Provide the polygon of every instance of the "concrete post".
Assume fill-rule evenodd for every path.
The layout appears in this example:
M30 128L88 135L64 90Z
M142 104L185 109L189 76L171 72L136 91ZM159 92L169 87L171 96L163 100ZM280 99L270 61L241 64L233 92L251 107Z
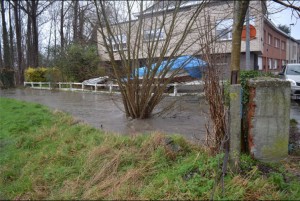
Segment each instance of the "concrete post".
M81 86L82 85L81 87L83 92L84 90L84 84L82 82Z
M249 90L249 101L247 109L248 139L248 145L252 156L257 159L264 162L276 162L281 160L288 156L289 125L290 119L290 82L281 80L276 78L258 78L256 79L252 79L248 82Z
M230 85L230 91L229 95L230 100L229 113L229 126L230 142L229 157L230 165L233 170L237 170L239 166L239 161L241 149L241 120L242 116L241 93L241 87L240 83L235 85Z
M174 83L173 87L174 85L174 92L173 92L175 97L176 95L177 97L177 83Z
M112 93L112 83L110 83L109 88L109 93Z
M95 85L95 92L97 92L97 82Z

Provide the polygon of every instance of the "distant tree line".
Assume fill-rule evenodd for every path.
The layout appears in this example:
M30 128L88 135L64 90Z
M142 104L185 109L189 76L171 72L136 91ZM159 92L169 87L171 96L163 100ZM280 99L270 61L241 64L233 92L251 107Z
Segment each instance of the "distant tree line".
M37 0L24 1L16 0L0 0L1 12L0 37L0 72L14 72L14 77L13 82L18 85L24 83L24 70L30 67L36 68L42 66L46 67L58 65L63 68L67 66L63 62L68 60L66 56L67 51L77 48L79 52L84 49L92 50L93 62L99 60L96 49L97 31L97 19L92 1L81 1L73 0L69 1ZM90 55L92 51L88 51ZM70 77L74 77L72 74Z

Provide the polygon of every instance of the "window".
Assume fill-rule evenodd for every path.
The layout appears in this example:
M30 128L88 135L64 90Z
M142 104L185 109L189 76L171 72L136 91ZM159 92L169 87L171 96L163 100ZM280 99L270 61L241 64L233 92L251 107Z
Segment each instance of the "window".
M285 42L282 41L281 44L281 49L284 50L285 50Z
M271 45L272 45L272 38L271 34L268 34L268 44Z
M277 60L277 59L274 59L274 69L277 69L277 63L278 65Z
M123 35L117 35L113 37L110 38L112 46L113 51L123 50L127 50L127 38L125 34L121 34Z
M232 31L233 19L226 19L224 20L220 20L216 22L217 26L216 24L216 35L219 40L231 40L232 38Z
M165 33L163 29L155 29L153 30L144 30L143 37L144 41L159 40L163 40L165 37Z
M280 43L279 39L275 38L274 37L275 47L278 48L279 48L280 44Z
M269 69L272 69L272 59L269 59L269 64L268 65Z

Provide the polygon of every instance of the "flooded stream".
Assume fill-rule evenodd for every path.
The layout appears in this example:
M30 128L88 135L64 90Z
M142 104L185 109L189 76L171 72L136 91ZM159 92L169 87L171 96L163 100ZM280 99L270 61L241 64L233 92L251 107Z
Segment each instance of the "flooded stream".
M111 131L122 134L129 134L133 135L139 133L149 133L155 131L171 134L175 133L182 134L186 137L191 140L203 139L205 136L205 129L207 105L206 105L203 97L196 96L174 97L166 97L154 112L157 112L166 107L170 103L174 103L172 109L161 116L155 116L149 119L141 120L133 120L127 119L125 115L122 111L123 107L121 101L121 96L116 94L112 95L99 93L87 92L71 92L40 90L30 89L22 89L0 90L0 97L7 97L26 101L38 103L48 106L48 107L66 112L79 119L95 127L103 129L106 131Z
M26 89L22 89L0 90L0 97L7 97L26 101L38 103L45 105L53 109L64 111L81 120L97 128L122 134L128 134L133 135L139 133L148 133L156 131L171 134L175 133L184 135L188 139L193 141L205 138L205 125L207 122L207 115L206 115L208 108L203 97L195 96L173 97L166 97L154 112L157 112L174 102L174 104L171 110L161 116L155 116L149 119L141 120L129 120L122 111L123 107L121 101L121 96L116 94L112 95L99 93L87 92L68 92L30 89ZM295 119L300 123L300 103L292 101L290 116Z

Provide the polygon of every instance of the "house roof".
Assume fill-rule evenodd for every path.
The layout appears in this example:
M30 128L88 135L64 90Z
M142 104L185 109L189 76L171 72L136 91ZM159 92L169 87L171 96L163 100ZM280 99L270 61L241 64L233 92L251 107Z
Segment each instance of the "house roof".
M267 23L274 29L278 32L280 33L289 39L290 39L295 42L298 43L299 43L300 40L298 40L294 38L288 34L284 32L275 25L271 20L266 17L264 17L265 22Z
M143 11L143 15L151 14L166 11L171 11L175 9L179 1L173 0L168 1L160 0L156 0L151 6L147 8ZM179 7L181 9L186 8L192 6L201 4L204 1L202 0L192 0L194 1L188 0L184 0L186 1L181 1ZM134 15L138 17L139 15L140 17L140 13L135 13Z

